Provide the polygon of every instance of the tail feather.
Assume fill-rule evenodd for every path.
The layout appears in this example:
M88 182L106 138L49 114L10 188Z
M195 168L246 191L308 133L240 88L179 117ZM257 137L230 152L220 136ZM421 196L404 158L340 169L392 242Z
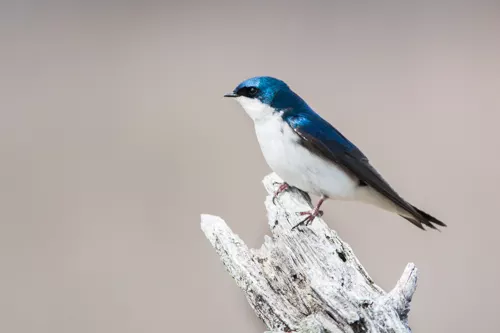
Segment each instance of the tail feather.
M416 218L408 217L401 215L400 216L402 217L413 224L419 228L423 230L427 230L422 226L424 225L432 229L438 230L433 224L426 220L417 220Z
M432 223L436 224L443 227L446 227L447 225L441 221L427 213L419 209L414 206L413 206L417 212L423 216L425 218Z
M422 223L417 220L413 218L408 217L401 215L399 215L417 227L425 231L426 230L422 225Z
M430 228L435 230L439 230L435 225L446 227L447 225L441 221L429 214L419 209L414 206L412 206L419 215L417 216L415 215L411 217L400 215L401 216L419 228L423 230L425 230L426 229L422 226L424 225Z

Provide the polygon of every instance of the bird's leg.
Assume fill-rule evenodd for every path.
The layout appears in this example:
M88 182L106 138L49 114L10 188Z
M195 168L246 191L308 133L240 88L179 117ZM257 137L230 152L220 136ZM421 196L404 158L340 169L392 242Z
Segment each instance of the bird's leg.
M275 193L274 193L272 201L274 205L276 200L279 194L287 190L291 186L288 183L284 182L282 183L281 183L279 187ZM272 184L274 185L275 184L280 184L276 182Z
M320 208L323 203L328 197L323 195L318 202L315 207L310 211L296 213L299 215L307 215L307 217L293 227L292 226L292 230L296 228L301 225L307 225L311 224L314 219L319 216L320 218L323 214L323 211L320 210Z

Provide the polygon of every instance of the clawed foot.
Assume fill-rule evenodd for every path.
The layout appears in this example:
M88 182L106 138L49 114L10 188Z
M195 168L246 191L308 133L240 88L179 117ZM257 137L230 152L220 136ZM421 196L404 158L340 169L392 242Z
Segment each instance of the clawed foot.
M312 209L314 210L304 212L300 212L296 213L297 215L302 216L306 215L306 218L301 221L294 226L293 226L291 230L293 230L298 227L302 225L303 225L307 226L311 224L316 217L320 217L323 215L323 211L318 209Z
M320 210L320 208L323 203L327 198L327 196L323 195L316 205L311 211L301 212L297 213L297 215L302 215L300 216L306 215L307 217L303 220L290 229L293 230L299 226L302 225L308 226L307 225L311 224L316 217L320 217L323 215L323 211Z
M272 200L273 204L276 204L275 200L276 200L279 194L285 191L289 188L290 188L289 184L288 184L285 182L282 183L274 182L273 185L280 184L280 185L276 192L275 192Z

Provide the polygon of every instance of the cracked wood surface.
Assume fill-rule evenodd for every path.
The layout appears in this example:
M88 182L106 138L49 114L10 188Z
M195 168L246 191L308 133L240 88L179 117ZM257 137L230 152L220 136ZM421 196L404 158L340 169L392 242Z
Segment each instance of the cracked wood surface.
M269 194L265 200L271 237L265 236L263 245L258 249L249 249L245 244L228 226L220 217L209 215L201 215L201 228L215 249L226 269L246 295L247 299L259 318L263 320L269 329L275 332L330 332L341 333L382 332L411 332L407 320L411 299L417 285L417 269L413 264L409 263L393 290L387 293L377 286L360 263L347 243L343 242L335 231L329 228L321 218L316 218L311 225L292 229L302 218L295 213L312 209L309 197L295 188L280 194L274 204L271 198L282 181L274 172L264 178L263 183Z

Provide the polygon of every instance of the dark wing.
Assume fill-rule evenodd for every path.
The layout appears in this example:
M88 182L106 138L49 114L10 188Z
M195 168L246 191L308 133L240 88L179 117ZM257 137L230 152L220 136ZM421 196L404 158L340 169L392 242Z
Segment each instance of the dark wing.
M399 207L411 214L414 218L404 218L423 230L422 224L434 229L436 229L432 222L445 226L443 223L429 215L432 219L425 217L426 213L420 211L400 197L395 191L370 164L366 156L353 144L332 126L318 115L314 113L308 113L291 116L287 119L285 119L292 129L298 134L301 139L301 144L322 157L331 161L340 166L360 180L361 184L368 185L380 193Z

